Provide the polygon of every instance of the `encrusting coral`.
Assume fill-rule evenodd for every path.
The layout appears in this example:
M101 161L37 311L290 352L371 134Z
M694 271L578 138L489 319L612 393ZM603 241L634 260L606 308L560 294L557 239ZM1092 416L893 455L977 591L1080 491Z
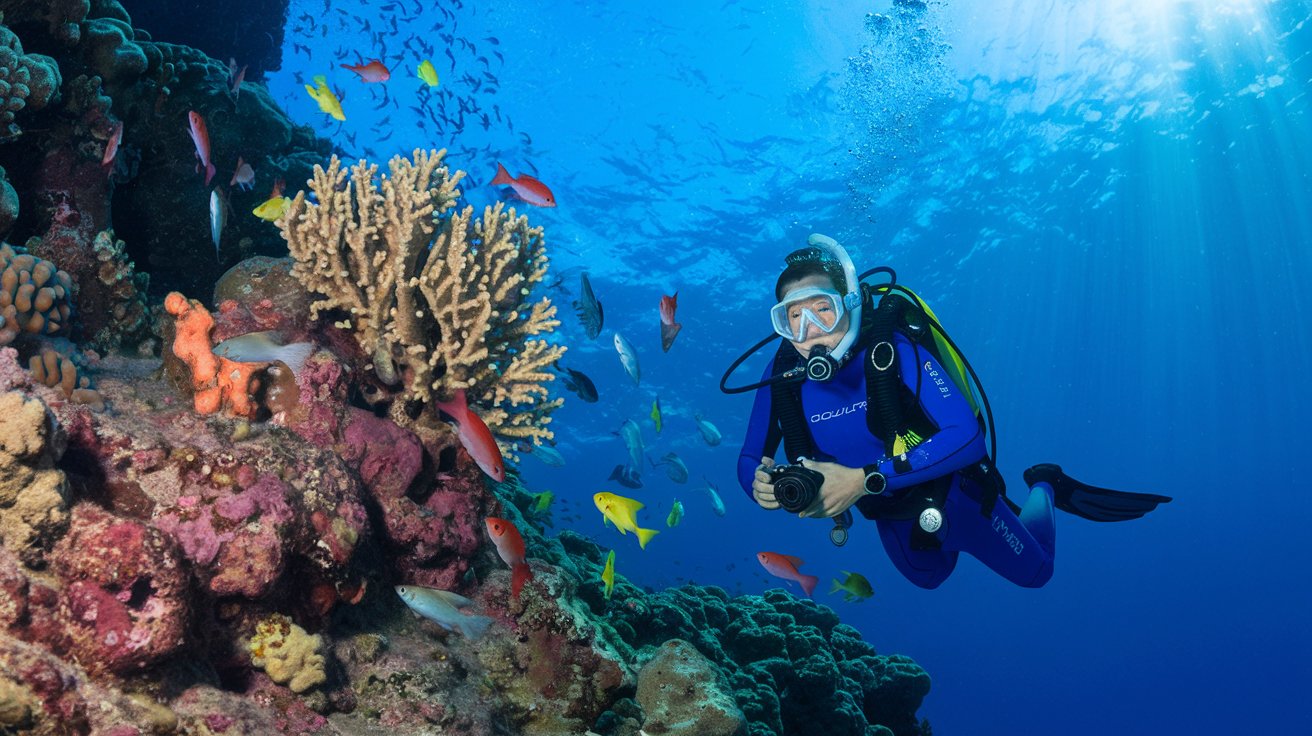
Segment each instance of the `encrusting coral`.
M390 414L398 423L421 431L436 423L435 400L449 400L457 390L465 389L471 403L482 405L485 424L500 437L541 441L552 439L548 414L562 402L548 399L546 383L555 377L545 369L564 354L564 347L531 337L552 331L559 324L549 298L529 303L530 288L541 281L548 267L542 230L499 203L474 220L472 206L454 213L463 172L452 173L441 163L446 151L415 151L412 159L394 157L389 163L390 174L378 177L378 165L362 161L347 169L335 156L327 168L317 167L309 185L316 202L300 191L279 224L295 262L292 275L322 297L311 305L314 318L332 309L346 313L338 325L350 329L382 383L400 388ZM503 454L511 449L503 438Z
M326 681L325 658L321 652L322 638L318 635L311 635L283 614L273 614L258 624L249 646L253 664L263 669L274 682L287 685L293 692L302 693Z
M0 541L30 567L43 567L45 552L68 526L69 518L67 507L68 489L64 473L54 467L67 445L66 435L54 416L40 400L27 397L17 390L0 394Z

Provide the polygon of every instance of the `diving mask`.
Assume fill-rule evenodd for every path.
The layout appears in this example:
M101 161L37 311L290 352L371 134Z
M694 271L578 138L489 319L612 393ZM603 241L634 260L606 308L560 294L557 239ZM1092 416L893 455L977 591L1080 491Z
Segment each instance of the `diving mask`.
M802 342L819 334L830 334L836 329L845 313L843 296L835 290L821 287L806 287L787 294L784 299L771 309L771 319L774 330L779 335L793 342Z

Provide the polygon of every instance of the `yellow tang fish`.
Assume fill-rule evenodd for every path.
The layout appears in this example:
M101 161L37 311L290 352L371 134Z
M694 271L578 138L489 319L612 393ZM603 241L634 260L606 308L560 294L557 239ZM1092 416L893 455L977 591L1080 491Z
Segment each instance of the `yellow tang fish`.
M668 527L673 527L679 524L684 514L684 507L680 500L674 500L669 514L666 521Z
M253 214L263 220L270 222L275 222L283 216L291 204L291 199L285 196L279 196L270 198L256 207L252 210Z
M434 66L429 60L424 60L419 65L417 71L418 77L430 87L437 87L439 83L438 75Z
M656 433L659 433L662 428L662 417L659 399L658 396L653 402L650 417L654 421Z
M304 85L307 92L318 104L321 111L340 121L346 120L340 101L336 94L328 87L325 76L318 75L313 78L317 86Z
M608 601L611 597L614 586L614 573L615 551L611 550L608 555L605 566L601 574L601 578L604 583L604 596Z
M635 500L607 492L601 492L594 495L594 502L606 521L614 525L623 535L632 530L638 538L641 548L645 549L646 545L659 531L637 527L636 515L637 511L644 508L643 504Z

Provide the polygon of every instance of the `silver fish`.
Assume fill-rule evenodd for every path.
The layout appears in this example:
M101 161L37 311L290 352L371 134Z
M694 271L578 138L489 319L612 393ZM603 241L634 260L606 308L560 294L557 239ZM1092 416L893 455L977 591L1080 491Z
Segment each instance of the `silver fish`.
M708 495L713 510L717 516L723 517L726 513L726 509L717 489L709 480L704 477L706 485L705 489Z
M580 277L580 299L574 301L573 304L584 327L589 339L594 339L598 337L602 328L604 317L602 304L598 301L593 292L586 271Z
M631 462L629 465L638 473L643 466L641 462L644 455L644 447L639 426L632 419L626 419L616 434L622 438L630 455Z
M217 185L211 192L210 203L210 224L212 240L215 248L216 259L220 258L220 249L221 235L226 223L228 215L228 208L226 198Z
M717 446L722 440L722 436L719 430L710 422L702 418L700 414L695 414L694 417L698 427L706 443L711 446Z
M476 639L482 636L493 620L489 617L464 613L460 609L466 608L472 605L472 601L455 593L434 588L419 586L399 586L394 588L403 601L416 613L451 631L458 631L468 638Z
M535 456L545 464L549 466L558 467L565 465L565 459L558 450L546 445L535 446L531 450L531 454Z
M284 363L295 373L300 373L308 357L314 352L315 346L309 342L282 344L278 342L276 333L272 331L260 331L241 335L225 340L214 347L212 352L216 355L238 362L267 362L280 361Z
M635 469L626 464L617 464L607 480L615 480L625 487L634 489L643 487L639 472Z
M640 371L637 354L632 345L617 331L614 336L614 343L621 362L625 370L637 385L640 379Z
M661 463L652 462L653 468L664 464L668 476L673 482L680 483L686 483L689 477L689 471L685 463L674 452L670 452L662 457Z

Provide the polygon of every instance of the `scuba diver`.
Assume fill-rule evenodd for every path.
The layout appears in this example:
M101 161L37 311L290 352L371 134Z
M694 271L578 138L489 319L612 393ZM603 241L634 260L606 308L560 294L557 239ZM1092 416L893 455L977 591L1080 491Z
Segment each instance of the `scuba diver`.
M1139 518L1170 497L1110 490L1079 483L1053 464L1034 465L1023 474L1031 492L1021 507L1010 501L995 465L996 447L989 404L976 375L927 305L909 289L898 284L892 268L874 268L859 277L845 250L831 238L813 233L806 247L789 254L777 282L771 315L774 331L731 365L719 385L724 393L757 392L738 464L739 483L763 509L782 508L803 518L835 518L831 541L845 544L853 506L876 524L883 546L900 572L917 586L934 589L952 573L961 550L970 554L1007 579L1024 587L1041 587L1052 577L1055 551L1055 508L1099 522ZM749 356L777 337L783 338L760 383L727 388L729 376ZM868 286L861 280L875 273L886 273L890 282ZM777 464L774 458L781 442L792 463Z

